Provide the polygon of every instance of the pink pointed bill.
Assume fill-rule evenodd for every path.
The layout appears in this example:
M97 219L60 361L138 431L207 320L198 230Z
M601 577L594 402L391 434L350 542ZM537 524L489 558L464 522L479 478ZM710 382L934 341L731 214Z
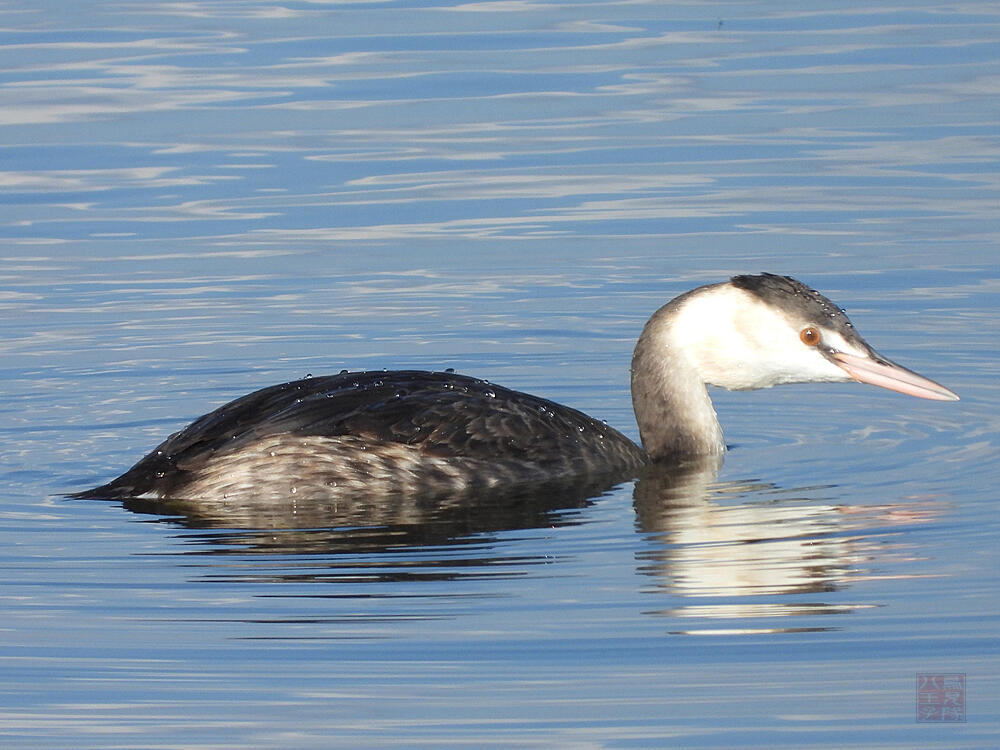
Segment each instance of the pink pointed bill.
M908 395L931 400L954 401L959 400L959 396L943 386L903 367L887 361L883 363L867 358L841 352L834 352L832 356L839 366L856 381L881 387Z

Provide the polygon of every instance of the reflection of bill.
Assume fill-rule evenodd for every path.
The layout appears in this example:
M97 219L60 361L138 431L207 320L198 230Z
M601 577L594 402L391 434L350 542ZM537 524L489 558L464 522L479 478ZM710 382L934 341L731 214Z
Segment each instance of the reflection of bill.
M639 530L648 536L653 546L641 554L641 571L657 579L657 589L683 598L684 602L661 613L676 617L720 619L753 618L847 612L874 605L813 601L764 599L770 595L819 594L839 589L866 576L865 568L886 554L883 537L887 528L926 522L941 511L925 502L871 506L836 505L822 498L823 486L790 490L759 482L715 482L715 466L708 462L688 466L686 474L646 475L636 485L635 502ZM724 600L703 604L710 597Z
M916 722L966 722L966 675L962 673L918 673L916 692Z

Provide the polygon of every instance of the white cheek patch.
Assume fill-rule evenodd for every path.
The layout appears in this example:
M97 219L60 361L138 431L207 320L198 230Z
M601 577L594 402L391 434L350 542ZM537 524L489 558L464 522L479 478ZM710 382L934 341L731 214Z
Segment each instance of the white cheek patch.
M715 292L694 298L680 312L675 339L675 344L683 350L706 383L733 390L764 388L783 383L818 381L832 382L851 380L846 372L826 358L820 349L806 345L800 340L800 330L805 326L789 319L784 312L768 305L755 296L741 290L721 286ZM851 352L857 351L836 332L820 328L825 345L837 347L844 346Z

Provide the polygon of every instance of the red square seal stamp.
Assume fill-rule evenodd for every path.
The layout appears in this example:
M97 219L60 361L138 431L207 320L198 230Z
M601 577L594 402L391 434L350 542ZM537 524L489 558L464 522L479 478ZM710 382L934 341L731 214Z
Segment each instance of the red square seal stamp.
M966 675L962 673L916 673L916 722L966 722Z

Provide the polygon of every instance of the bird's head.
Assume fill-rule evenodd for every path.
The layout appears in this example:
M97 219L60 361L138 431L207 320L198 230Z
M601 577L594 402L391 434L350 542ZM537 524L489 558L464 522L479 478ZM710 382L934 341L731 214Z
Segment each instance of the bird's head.
M764 388L785 383L855 381L871 384L916 397L938 400L959 400L952 391L879 355L857 332L842 310L824 296L790 277L765 274L734 276L730 281L699 288L677 299L671 329L670 342L686 357L705 383L733 390Z

